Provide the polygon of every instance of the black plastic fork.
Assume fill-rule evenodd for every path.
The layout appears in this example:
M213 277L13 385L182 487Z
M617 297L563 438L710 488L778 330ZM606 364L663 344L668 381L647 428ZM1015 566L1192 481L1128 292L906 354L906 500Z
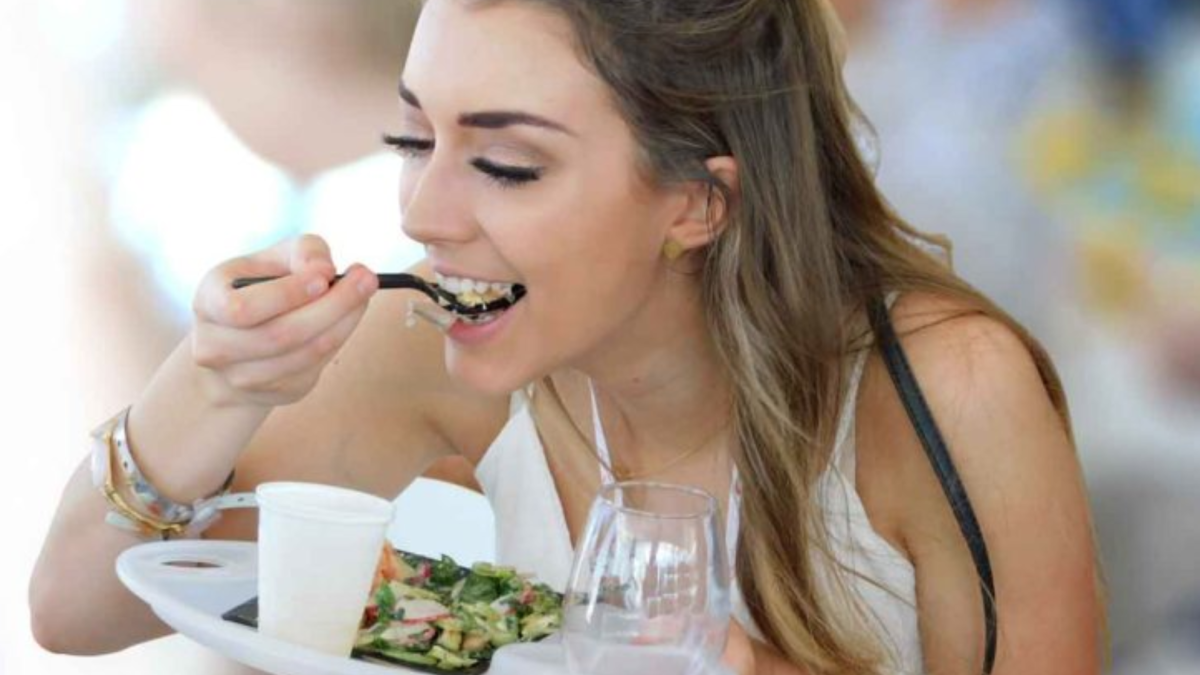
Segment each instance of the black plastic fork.
M418 276L406 273L385 273L377 275L381 289L410 289L422 292L441 307L457 315L471 317L508 309L524 296L526 291L524 286L518 284L513 286L509 297L502 298L480 305L470 305L463 303L453 294L434 283L429 282ZM276 276L236 278L231 285L235 289L240 289L248 286L280 279ZM335 275L334 283L340 280L344 275Z

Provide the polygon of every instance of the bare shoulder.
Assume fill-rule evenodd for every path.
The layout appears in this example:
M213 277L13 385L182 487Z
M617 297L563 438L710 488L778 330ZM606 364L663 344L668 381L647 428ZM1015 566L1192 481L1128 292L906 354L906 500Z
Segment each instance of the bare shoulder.
M995 490L1036 485L1038 476L1045 480L1076 480L1079 467L1065 421L1052 402L1031 349L1014 329L997 319L979 313L956 301L915 293L900 297L890 315L905 355L955 465L975 499L975 493L996 494ZM880 520L887 518L905 534L895 533L911 551L913 536L925 531L930 510L942 512L943 495L881 355L876 350L869 361L859 401L858 432L859 474L864 492L897 490L897 476L908 497L887 503Z
M984 315L957 301L914 292L901 297L891 311L892 322L909 365L944 437L963 439L951 450L955 460L970 464L979 462L990 463L1025 451L1014 447L997 457L983 456L983 449L997 445L997 441L1035 433L1060 439L1060 451L1072 455L1065 421L1053 405L1030 347L1012 327L993 317ZM869 362L860 400L860 430L865 426L869 440L874 426L883 426L893 439L897 431L911 427L880 354L876 351ZM979 435L986 435L992 442L982 443Z
M915 294L901 299L893 309L893 321L906 356L953 459L968 484L974 478L981 492L992 486L1007 486L1012 481L1024 485L1036 484L1035 476L1074 480L1079 469L1066 420L1053 403L1033 352L1019 333L1001 320L972 311L954 301ZM887 383L893 403L898 400L889 376Z
M985 404L999 394L1016 395L1032 407L1050 403L1042 378L1029 347L1013 328L998 319L977 312L957 301L923 294L909 294L900 298L892 311L892 320L906 354L928 396L947 402L971 403L966 399L972 391L986 391L993 396L974 404Z
M1094 554L1084 483L1066 422L1052 402L1034 356L1020 334L1001 321L975 312L953 300L909 293L892 309L892 318L902 346L972 504L989 549L1002 619L998 672L1052 672L1054 663L1070 669L1095 662L1100 609L1096 602ZM978 577L957 523L881 358L872 356L859 401L859 488L869 514L886 538L902 549L915 566L926 666L932 672L978 671L984 642Z

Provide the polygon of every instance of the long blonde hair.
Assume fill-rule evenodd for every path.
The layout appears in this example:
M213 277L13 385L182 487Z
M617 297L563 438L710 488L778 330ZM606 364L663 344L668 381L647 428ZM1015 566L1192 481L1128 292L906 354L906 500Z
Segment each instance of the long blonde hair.
M824 0L534 0L562 11L571 20L582 58L611 88L613 101L632 128L642 148L645 173L652 181L708 181L732 207L729 224L709 248L701 276L708 322L732 384L738 453L735 460L743 480L742 523L737 561L738 582L753 617L768 641L790 660L819 673L876 673L884 654L881 643L818 585L813 553L835 560L813 493L834 441L845 357L860 344L849 325L829 318L852 316L888 290L933 292L1004 323L1026 341L1052 400L1069 428L1066 404L1057 375L1044 350L1014 320L958 277L930 250L946 244L905 225L883 200L859 151L852 123L860 119L841 78L838 26ZM739 166L739 198L705 169L705 158L732 154Z

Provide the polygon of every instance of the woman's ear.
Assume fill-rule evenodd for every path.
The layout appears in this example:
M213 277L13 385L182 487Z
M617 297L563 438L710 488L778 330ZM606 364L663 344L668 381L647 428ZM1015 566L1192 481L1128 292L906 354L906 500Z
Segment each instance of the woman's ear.
M674 258L690 251L702 248L713 242L728 225L731 208L730 200L736 200L740 194L736 159L730 156L718 156L707 159L705 164L710 174L724 186L724 190L718 189L710 182L694 181L686 186L686 206L668 230L664 248L669 258Z

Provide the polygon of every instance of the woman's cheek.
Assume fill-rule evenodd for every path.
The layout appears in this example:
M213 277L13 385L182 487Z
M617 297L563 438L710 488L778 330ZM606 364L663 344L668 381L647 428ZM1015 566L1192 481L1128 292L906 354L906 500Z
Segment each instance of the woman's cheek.
M406 166L400 170L399 185L399 202L400 208L402 215L406 210L411 200L416 182L416 175L413 169Z

